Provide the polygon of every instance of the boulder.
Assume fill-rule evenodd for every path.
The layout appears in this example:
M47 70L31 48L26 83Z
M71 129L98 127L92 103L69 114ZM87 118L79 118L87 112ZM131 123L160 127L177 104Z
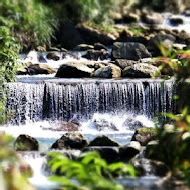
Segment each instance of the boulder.
M79 150L84 148L84 147L88 145L88 141L87 140L83 135L78 132L70 132L66 133L51 146L51 149L60 149L58 150L65 149L79 149Z
M136 130L131 139L133 141L138 141L141 145L145 146L156 137L156 132L154 128L142 127L144 128L140 128Z
M153 140L149 142L146 146L145 153L145 157L149 159L158 160L163 160L163 156L165 156L161 151L160 153L159 142L155 140Z
M74 49L74 50L79 51L85 51L90 49L94 49L94 46L92 45L84 44L81 44L77 45Z
M50 47L46 50L56 52L60 52L60 49L56 47Z
M62 59L71 58L78 60L80 59L80 54L77 52L63 52L62 57Z
M103 50L101 49L107 50L106 46L100 43L94 43L94 49L97 50Z
M17 151L30 151L39 150L39 145L38 141L34 138L28 135L22 134L18 136L14 143L14 149Z
M161 45L166 49L172 48L173 43L177 40L176 39L173 35L169 34L158 34L156 35L150 39L147 45L148 50L152 53L153 56L157 56L161 55L160 47L159 46Z
M131 164L136 168L139 173L137 173L141 176L151 175L163 177L164 176L166 176L169 170L167 166L162 162L148 159L144 158L134 158L130 161L130 165Z
M130 66L131 66L138 63L137 61L128 60L124 59L116 59L114 63L116 65L122 69L122 70L127 67Z
M101 31L91 27L84 24L80 24L76 27L79 33L82 37L82 38L85 42L86 43L88 44L101 43L105 45L111 45L116 38L113 35L102 32Z
M112 57L115 59L125 59L138 61L140 59L148 57L151 57L151 55L147 49L143 44L136 42L115 42L113 45L112 53Z
M95 71L93 76L99 78L120 78L121 76L121 70L118 66L111 64L108 66L104 66L100 68Z
M128 115L128 117L127 117L122 125L122 128L124 128L128 130L138 130L136 129L140 128L144 127L143 123L141 121L137 120L135 116L133 115Z
M50 60L58 61L60 58L60 56L58 52L49 52L46 56L47 59L52 59Z
M132 141L130 142L126 145L121 146L119 149L120 156L122 160L129 160L135 156L140 153L141 149L141 144L139 142L135 141Z
M91 77L94 70L93 68L89 68L86 63L80 62L67 62L69 63L62 64L59 68L56 74L56 77L63 78L76 78Z
M122 72L122 77L137 78L152 78L160 76L160 72L158 68L155 66L145 63L138 63L140 64L135 64L131 66L125 68Z
M89 146L113 146L118 147L121 145L112 139L104 135L100 135L102 136L98 136L89 143Z
M169 19L169 23L173 26L183 25L184 23L184 22L183 18L179 17L172 17L170 18Z
M39 46L35 49L38 51L42 52L46 52L46 47L43 46Z
M110 55L109 56L109 52L104 49L100 49L102 50L88 50L87 52L83 57L89 60L95 60L95 61L99 60L103 60L108 59Z
M106 147L102 146L101 147L97 146L92 146L90 147L85 147L83 150L83 152L92 151L97 151L99 152L101 157L107 161L109 163L117 162L121 160L120 159L119 151L118 147L112 147L104 146Z
M132 13L126 13L128 14L124 14L123 17L123 22L125 23L129 23L136 22L140 21L140 16L138 14Z

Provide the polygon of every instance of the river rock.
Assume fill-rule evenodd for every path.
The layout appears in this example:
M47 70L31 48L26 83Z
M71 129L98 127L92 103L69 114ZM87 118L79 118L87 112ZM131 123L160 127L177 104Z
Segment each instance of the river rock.
M123 17L123 22L126 23L139 22L140 20L140 16L138 14L132 13L126 13L128 14L124 14Z
M78 24L77 27L76 27L80 35L85 42L86 43L88 44L101 43L105 45L111 45L116 38L113 35L104 33L98 30L86 25L84 23L82 24Z
M144 127L143 122L140 121L136 119L137 118L133 115L129 115L125 120L122 125L122 128L124 128L128 130L138 130L136 129L140 128Z
M138 63L140 64L135 64L131 66L125 68L122 72L122 77L137 78L152 78L160 76L160 72L158 68L155 66L145 63Z
M138 154L140 153L141 149L141 144L139 142L135 141L132 141L130 142L126 145L121 146L119 149L120 156L122 160L128 160L132 158Z
M94 43L94 49L97 50L103 50L101 49L107 50L106 46L100 43Z
M118 131L118 130L115 125L111 122L110 122L105 119L99 118L95 120L94 120L92 124L90 125L92 125L99 131Z
M18 136L14 143L14 149L17 151L30 151L39 150L39 146L38 141L34 138L28 135L22 134Z
M118 66L111 64L108 66L104 66L100 68L95 71L93 76L99 78L117 78L121 77L121 70Z
M113 45L112 53L112 57L115 59L125 59L138 61L140 59L148 57L151 57L151 55L147 49L143 44L136 42L115 42Z
M130 162L134 167L135 169L136 167L137 171L139 171L138 175L143 176L150 175L154 175L162 177L167 175L167 174L169 170L167 166L162 162L148 159L144 158L133 158Z
M184 24L184 22L183 18L179 17L171 17L170 19L169 17L169 22L172 26L176 26Z
M173 35L167 34L158 34L156 35L152 38L150 40L147 45L148 50L152 53L153 56L157 56L161 55L161 50L160 52L159 46L161 45L166 49L172 48L172 46L176 39Z
M50 60L58 61L60 58L60 54L59 56L58 52L49 52L46 56L47 59L52 59Z
M51 149L61 149L59 150L64 149L82 149L86 146L88 145L88 141L87 140L83 135L78 132L70 132L66 133L51 146Z
M133 141L138 141L141 145L145 146L151 141L156 138L156 132L154 128L142 127L144 128L140 128L136 130L131 139Z
M102 50L88 50L87 52L83 57L89 60L96 60L94 61L100 60L104 60L109 58L109 52L104 49L100 49Z
M79 51L85 51L90 49L94 49L94 46L92 45L84 44L81 44L77 45L74 49L74 50Z
M86 63L80 62L67 62L69 63L65 63L60 66L56 74L56 77L63 78L78 78L87 77L91 77L94 70L93 68L89 68Z
M149 142L146 146L145 153L145 157L149 159L158 160L162 160L162 158L163 154L158 151L154 151L157 150L158 150L159 144L160 143L156 140L153 140Z
M99 152L101 157L107 161L109 163L117 162L121 160L120 159L119 151L118 147L114 147L102 146L101 147L97 146L91 146L89 147L85 147L83 150L83 152L93 151L97 151Z
M113 146L118 147L121 145L112 139L104 135L100 135L102 136L98 136L89 143L89 146Z
M127 67L130 66L131 66L138 63L137 61L122 59L116 59L114 63L116 65L122 69L122 70Z
M42 52L46 52L46 47L42 46L37 46L36 50Z
M163 15L159 13L153 12L152 12L148 11L150 12L145 12L142 16L143 23L144 21L146 24L155 25L162 24L164 20Z
M79 60L81 56L80 55L78 52L63 52L62 57L62 59L71 58L78 60Z

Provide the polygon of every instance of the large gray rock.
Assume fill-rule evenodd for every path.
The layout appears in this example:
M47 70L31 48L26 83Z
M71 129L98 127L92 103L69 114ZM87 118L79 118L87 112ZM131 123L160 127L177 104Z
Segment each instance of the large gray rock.
M113 146L118 147L121 145L112 139L104 135L101 136L98 136L89 143L89 146Z
M87 140L83 135L78 132L70 132L66 133L51 146L51 149L60 149L58 150L65 149L82 149L86 146L88 145L88 141Z
M104 66L100 68L95 71L93 76L99 78L117 78L121 77L121 70L118 66L111 64L108 66Z
M93 68L89 68L85 63L79 62L71 62L63 64L62 64L59 68L56 74L56 77L63 78L78 78L87 77L91 77L94 70Z
M147 49L143 44L136 42L115 42L113 45L112 53L112 57L115 59L121 59L136 60L136 61L143 58L150 57L151 57L151 55Z
M130 142L126 145L121 146L119 150L121 159L124 160L128 160L132 158L138 154L140 153L141 149L141 144L139 142L135 141L132 141Z
M28 135L22 134L18 136L14 143L14 149L17 151L30 151L39 150L39 145L38 141L34 138Z
M125 68L122 72L122 77L137 78L154 78L156 75L156 77L160 76L160 72L158 68L155 66L145 63L138 63L140 64L135 64L131 66Z
M141 145L145 146L151 141L156 138L156 132L154 128L150 128L145 127L137 129L133 135L131 140L134 141L138 141Z

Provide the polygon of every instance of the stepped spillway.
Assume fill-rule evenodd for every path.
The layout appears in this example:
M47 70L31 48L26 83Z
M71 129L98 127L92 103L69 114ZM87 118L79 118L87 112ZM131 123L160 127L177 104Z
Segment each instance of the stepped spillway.
M124 79L120 80L77 79L55 79L53 80L47 80L43 82L33 83L28 83L20 82L8 84L9 90L9 94L7 104L8 109L13 112L13 116L10 122L17 125L25 123L28 121L55 120L63 120L67 121L73 118L81 119L83 118L90 119L94 113L111 113L130 112L136 114L141 114L151 118L160 112L173 111L174 107L172 98L174 94L174 81L170 80L164 83L160 80L143 79L139 80Z

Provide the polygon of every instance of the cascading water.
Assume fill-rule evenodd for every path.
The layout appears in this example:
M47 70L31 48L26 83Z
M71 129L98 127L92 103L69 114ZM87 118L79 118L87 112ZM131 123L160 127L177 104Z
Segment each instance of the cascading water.
M79 80L73 79L70 81L64 79L59 81L47 81L44 83L33 84L23 83L12 83L8 84L10 93L9 94L7 104L8 109L13 111L14 116L10 122L17 125L32 121L51 120L51 121L58 120L70 120L74 117L78 119L91 119L94 113L113 113L129 112L147 116L151 119L157 113L161 112L172 111L173 107L173 103L172 99L174 92L173 88L174 82L172 81L168 81L163 84L161 81L151 80L127 80L129 79L121 80L104 80Z

